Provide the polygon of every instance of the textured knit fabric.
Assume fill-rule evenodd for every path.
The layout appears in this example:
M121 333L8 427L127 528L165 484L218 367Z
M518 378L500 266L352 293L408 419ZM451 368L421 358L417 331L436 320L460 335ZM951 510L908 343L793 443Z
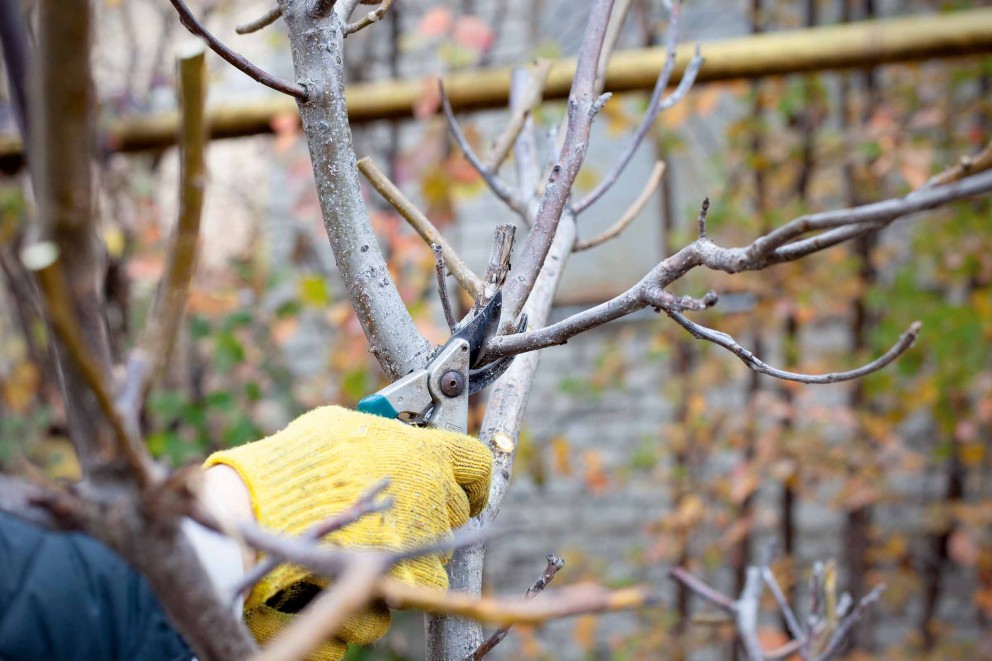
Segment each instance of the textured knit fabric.
M193 657L185 643L171 627L146 581L102 544L81 534L52 532L0 512L0 659L7 661L85 661L140 660L147 661L185 661Z
M205 465L225 464L235 469L248 487L257 519L264 528L294 536L303 534L317 523L347 509L370 487L385 477L391 481L385 494L394 501L390 510L370 515L328 536L330 542L349 548L411 549L433 543L480 512L488 500L492 459L489 450L476 439L449 431L417 428L397 421L335 407L322 407L303 415L277 434L258 442L211 455ZM246 623L261 641L271 636L327 582L304 568L284 564L255 586L245 604ZM315 658L336 659L344 652L342 641L363 644L379 639L389 626L389 610L379 607L355 616ZM392 572L401 581L442 590L447 588L446 557L424 556L400 563Z

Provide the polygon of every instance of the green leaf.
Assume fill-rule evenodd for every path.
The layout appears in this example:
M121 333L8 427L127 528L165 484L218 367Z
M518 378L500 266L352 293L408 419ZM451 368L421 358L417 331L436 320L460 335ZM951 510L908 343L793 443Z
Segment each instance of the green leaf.
M298 282L298 286L299 296L302 303L309 306L318 308L327 306L331 300L325 279L319 275L308 274L301 277Z
M350 399L354 401L358 401L368 394L371 388L367 371L364 366L347 372L343 377L341 386L344 394Z

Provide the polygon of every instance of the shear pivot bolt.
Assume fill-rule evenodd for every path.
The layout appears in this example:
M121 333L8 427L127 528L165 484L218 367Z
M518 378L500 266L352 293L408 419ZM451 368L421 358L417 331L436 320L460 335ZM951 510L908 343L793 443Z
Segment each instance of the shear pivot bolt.
M442 375L440 382L442 392L449 397L455 397L459 395L463 392L465 385L465 381L464 377L460 372L452 370Z

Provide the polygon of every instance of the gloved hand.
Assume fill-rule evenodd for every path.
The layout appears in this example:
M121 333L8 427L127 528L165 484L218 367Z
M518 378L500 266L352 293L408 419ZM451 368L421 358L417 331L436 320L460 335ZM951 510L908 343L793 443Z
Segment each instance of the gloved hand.
M385 493L393 499L393 506L386 512L371 514L326 537L343 547L372 547L405 550L431 544L482 511L488 501L492 458L488 449L476 439L449 431L412 427L401 422L336 407L322 407L301 416L275 435L254 443L213 454L207 459L205 467L223 464L236 469L249 490L256 519L263 528L291 536L301 535L315 524L348 508L369 488L384 477L391 481ZM328 580L299 567L283 564L254 586L245 603L245 619L256 638L263 643L277 633ZM380 638L389 627L389 612L385 606L376 606L350 619L336 637L319 648L311 658L337 660L346 652L347 643L368 644ZM447 589L447 576L442 565L449 559L433 555L406 560L395 567L392 574L404 582L442 590Z

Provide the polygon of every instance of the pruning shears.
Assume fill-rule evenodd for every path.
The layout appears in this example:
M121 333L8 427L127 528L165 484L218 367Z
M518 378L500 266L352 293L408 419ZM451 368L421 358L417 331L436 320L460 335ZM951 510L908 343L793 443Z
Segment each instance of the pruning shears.
M363 398L358 404L358 410L392 419L399 419L411 425L425 425L465 433L468 425L468 396L480 391L498 379L508 368L514 357L510 356L486 363L482 358L482 350L497 331L500 319L503 293L499 290L480 312L457 328L448 341L439 348L426 367L415 371L374 393ZM521 315L516 332L526 329L527 316Z

